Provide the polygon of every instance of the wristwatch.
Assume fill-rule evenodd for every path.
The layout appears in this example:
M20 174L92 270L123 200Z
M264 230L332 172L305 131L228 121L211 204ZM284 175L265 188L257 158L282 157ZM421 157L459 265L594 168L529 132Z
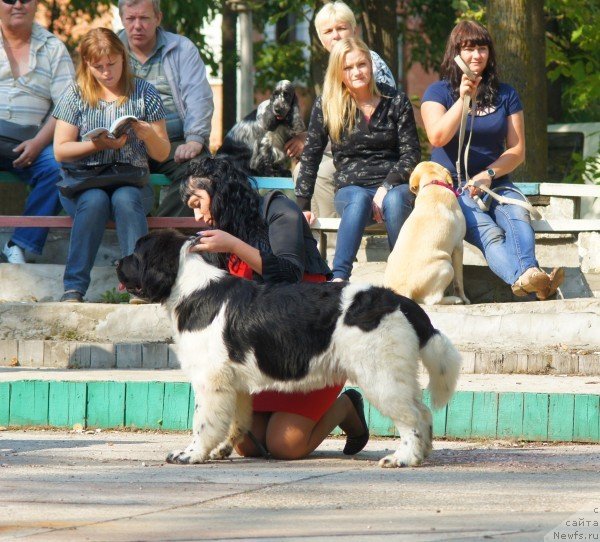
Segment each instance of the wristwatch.
M496 175L496 173L494 169L490 168L488 168L486 172L490 179L491 180L493 181Z
M382 185L388 192L393 189L394 185L390 184L388 181L384 181L382 184Z

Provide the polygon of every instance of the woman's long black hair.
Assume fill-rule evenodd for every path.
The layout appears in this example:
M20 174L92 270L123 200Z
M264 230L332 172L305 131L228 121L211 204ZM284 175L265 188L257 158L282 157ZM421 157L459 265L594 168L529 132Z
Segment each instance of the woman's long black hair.
M446 49L440 69L440 78L449 82L453 90L454 98L458 99L458 93L463 72L454 60L455 55L459 55L462 47L480 46L485 45L489 50L489 58L480 83L478 87L477 98L478 108L483 109L494 106L498 95L499 83L498 73L495 52L491 36L484 26L474 21L466 20L460 22L454 27L446 43Z
M200 159L191 161L188 167L188 180L181 184L180 193L183 200L186 204L194 191L201 189L206 190L211 198L210 209L214 227L222 230L261 250L266 250L268 246L268 227L261 213L260 205L261 200L253 181L244 173L229 162L224 158L204 157Z

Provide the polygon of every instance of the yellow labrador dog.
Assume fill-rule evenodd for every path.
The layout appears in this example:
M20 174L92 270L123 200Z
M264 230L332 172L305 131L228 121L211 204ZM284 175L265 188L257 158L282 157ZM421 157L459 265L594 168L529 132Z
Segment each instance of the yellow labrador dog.
M388 259L385 275L385 284L400 294L426 305L441 304L470 304L464 292L463 281L463 241L466 231L465 220L454 191L450 174L444 167L433 162L421 162L414 170L409 181L411 191L417 195L414 209L402 227L397 241ZM453 282L455 295L445 296L445 290Z

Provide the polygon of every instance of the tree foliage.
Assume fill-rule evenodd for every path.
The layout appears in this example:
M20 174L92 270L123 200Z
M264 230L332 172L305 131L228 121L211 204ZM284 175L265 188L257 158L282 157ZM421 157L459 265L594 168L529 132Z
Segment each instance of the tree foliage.
M317 0L311 0L307 2L298 0L254 1L248 2L253 9L253 22L257 31L264 35L268 26L276 27L278 31L273 38L266 38L255 44L255 79L257 89L263 91L273 87L276 82L282 79L288 79L310 87L310 65L312 54L311 47L296 38L295 27L297 23L303 21L310 25L312 12L319 4Z
M62 38L70 50L74 50L83 34L91 25L92 21L106 14L106 25L110 22L109 9L117 4L116 0L39 0L46 19L45 27ZM163 0L161 7L163 14L163 26L167 29L186 36L194 42L200 50L204 60L214 71L218 71L218 60L206 42L202 30L203 25L211 21L221 9L222 0L183 0L171 1ZM74 32L73 28L80 28L79 32Z
M582 0L546 0L545 7L548 26L546 45L546 62L548 77L551 81L561 80L563 105L567 120L580 121L600 120L600 5L596 2L590 2Z
M563 121L600 120L600 4L586 0L544 0L546 23L546 66L549 80L560 83L564 116ZM255 51L255 68L257 87L264 90L281 78L292 79L311 87L322 79L323 63L326 56L314 36L308 48L293 35L296 22L303 20L307 22L312 33L314 13L326 0L246 0L252 9L256 30L262 33L268 24L287 29L272 38L258 41ZM466 17L485 21L486 0L396 0L397 11L401 16L398 34L408 52L404 69L419 61L425 69L436 70L442 57L444 45L450 29L457 20ZM205 61L217 73L219 60L206 42L201 28L222 11L225 0L163 0L164 27L189 37L198 46ZM70 49L74 48L81 35L74 28L86 28L98 14L106 13L117 0L38 0L45 9L46 26L64 39ZM346 0L359 20L368 20L368 6L377 4L372 0ZM379 37L371 36L373 29L362 34L372 48Z
M59 0L39 0L40 10L42 16L45 20L44 25L49 31L57 35L63 40L70 51L73 51L77 45L80 38L91 27L92 21L100 17L106 17L107 25L110 20L110 14L109 12L111 4L110 0L92 0L88 2L81 0L73 0L69 1Z
M203 25L213 20L217 14L221 13L222 7L222 0L179 0L175 1L167 0L163 0L161 7L163 14L163 26L170 31L186 36L196 44L199 49L205 63L210 66L214 73L218 73L218 63L220 59L216 58L214 52L206 42L202 30Z

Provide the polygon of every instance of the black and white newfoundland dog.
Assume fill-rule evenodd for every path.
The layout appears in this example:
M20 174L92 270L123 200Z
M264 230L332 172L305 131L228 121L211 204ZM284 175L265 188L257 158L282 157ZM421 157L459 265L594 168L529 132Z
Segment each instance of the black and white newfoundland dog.
M418 466L431 450L431 413L421 400L421 391L417 380L418 358L422 360L430 375L429 389L434 407L445 406L453 393L459 372L460 356L447 337L433 327L427 315L416 303L385 288L350 283L292 284L263 285L232 276L218 267L219 259L215 254L188 252L196 240L172 230L159 230L140 238L133 254L120 260L117 267L119 279L128 291L153 302L162 302L171 314L178 357L193 386L195 399L192 441L186 449L173 451L167 457L167 462L187 464L229 457L234 446L247 432L251 423L251 394L265 390L310 391L350 380L364 391L365 396L382 414L391 417L401 436L401 443L396 452L381 459L381 467Z
M251 175L266 176L291 177L290 166L290 160L284 150L285 143L294 136L306 130L305 125L302 119L294 86L289 80L283 80L278 82L273 91L269 100L262 102L259 107L239 122L226 134L222 145L216 154L220 156L225 156L236 163L242 170Z

